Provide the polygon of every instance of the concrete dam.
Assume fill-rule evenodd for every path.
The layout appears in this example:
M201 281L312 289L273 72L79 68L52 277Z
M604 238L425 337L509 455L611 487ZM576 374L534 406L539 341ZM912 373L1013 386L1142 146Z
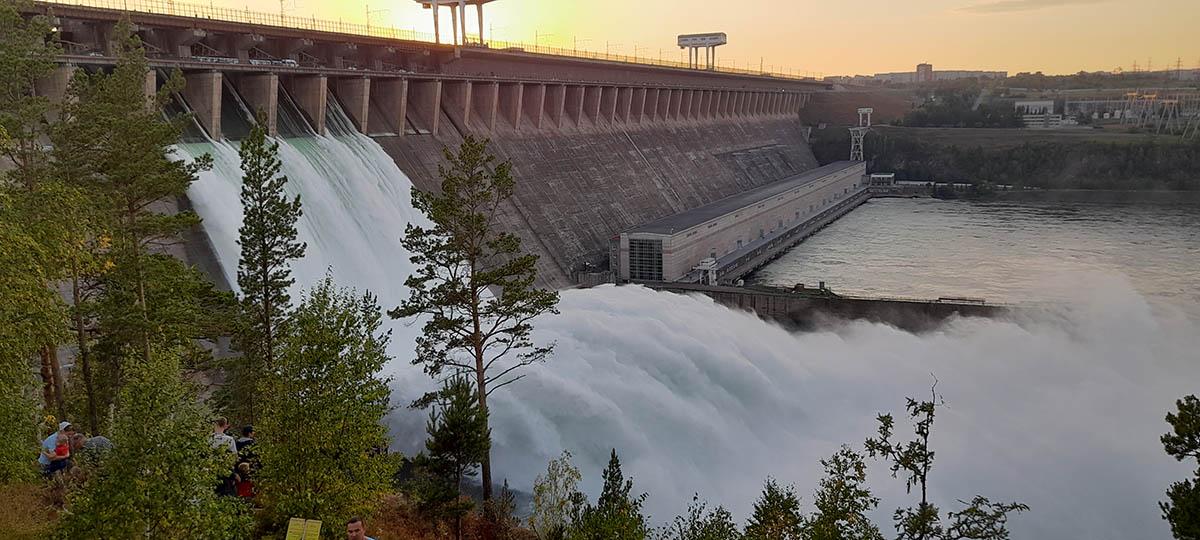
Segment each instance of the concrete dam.
M481 45L459 46L187 16L181 7L175 14L39 2L32 8L53 17L65 47L60 70L38 90L59 100L74 69L100 69L114 62L114 26L125 16L144 43L153 71L147 74L147 92L159 86L167 69L182 69L187 84L178 101L194 114L205 136L214 141L240 137L246 109L264 112L273 135L300 136L293 124L307 124L301 131L327 135L327 108L338 107L356 130L372 138L420 190L437 190L441 148L456 146L465 135L490 138L498 159L511 161L517 185L514 197L501 213L502 226L520 236L526 249L539 255L542 284L556 288L574 287L582 277L609 273L613 241L622 231L809 171L817 166L798 114L827 85L808 79L680 68L492 49Z

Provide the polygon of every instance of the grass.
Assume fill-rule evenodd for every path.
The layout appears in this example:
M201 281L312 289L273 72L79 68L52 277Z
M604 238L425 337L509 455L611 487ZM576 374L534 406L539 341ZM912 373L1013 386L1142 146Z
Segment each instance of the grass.
M36 483L0 485L0 538L11 540L41 539L50 537L57 520L57 511L47 502L44 485Z

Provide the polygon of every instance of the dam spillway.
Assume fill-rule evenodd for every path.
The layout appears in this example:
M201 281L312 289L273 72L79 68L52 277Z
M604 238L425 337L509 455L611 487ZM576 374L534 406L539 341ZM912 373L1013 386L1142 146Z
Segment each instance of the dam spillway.
M539 283L554 289L575 286L581 277L608 269L611 238L623 230L792 176L817 166L798 116L814 93L828 90L824 83L761 73L710 71L480 47L454 47L405 39L271 26L185 16L184 3L168 14L53 3L36 3L34 12L53 11L67 46L58 71L38 89L52 100L61 99L73 71L112 64L112 29L121 16L129 16L155 70L181 69L187 82L182 97L208 139L238 138L238 109L262 110L272 135L289 136L285 115L293 113L317 135L327 134L325 109L336 103L355 132L373 137L419 190L437 190L442 147L455 147L466 136L487 137L499 160L511 160L518 187L501 212L501 226L519 236L527 250L539 256ZM155 71L147 73L147 93L162 83Z

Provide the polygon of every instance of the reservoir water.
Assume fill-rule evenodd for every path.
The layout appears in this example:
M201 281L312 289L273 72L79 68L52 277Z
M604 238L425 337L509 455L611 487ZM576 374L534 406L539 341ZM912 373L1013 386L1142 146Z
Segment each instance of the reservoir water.
M934 298L945 296L980 298L1007 303L1046 303L1076 298L1080 279L1088 275L1126 278L1133 288L1157 304L1175 306L1196 314L1200 301L1200 199L1181 195L1177 201L1093 202L1033 201L995 202L946 201L931 199L874 199L827 227L754 274L748 282L787 287L824 281L835 292L858 295Z

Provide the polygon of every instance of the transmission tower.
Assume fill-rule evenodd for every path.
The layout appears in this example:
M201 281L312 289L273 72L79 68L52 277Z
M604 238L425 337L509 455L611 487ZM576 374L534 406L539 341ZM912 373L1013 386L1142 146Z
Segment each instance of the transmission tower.
M851 139L851 144L849 161L865 161L864 152L864 139L871 126L871 116L873 112L873 108L858 108L859 122L857 127L849 128Z

